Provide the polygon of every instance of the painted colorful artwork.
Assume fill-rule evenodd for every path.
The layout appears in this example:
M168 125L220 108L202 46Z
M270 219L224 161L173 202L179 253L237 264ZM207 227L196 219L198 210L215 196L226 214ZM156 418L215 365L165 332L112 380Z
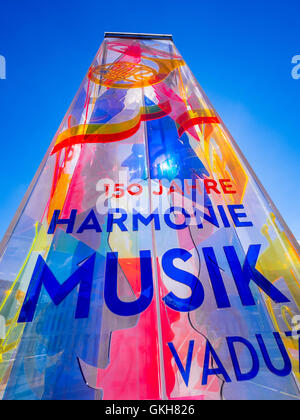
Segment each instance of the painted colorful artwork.
M171 37L124 37L111 34L106 37L78 91L20 208L1 244L0 275L0 397L5 400L165 400L300 399L299 347L300 327L300 258L299 247L283 220L173 43Z

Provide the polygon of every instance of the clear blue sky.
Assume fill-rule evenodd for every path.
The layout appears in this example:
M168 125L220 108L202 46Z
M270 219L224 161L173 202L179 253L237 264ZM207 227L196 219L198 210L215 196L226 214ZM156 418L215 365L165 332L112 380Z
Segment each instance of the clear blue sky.
M178 48L257 173L297 238L300 239L300 196L299 192L300 164L300 134L299 130L300 108L300 81L291 78L292 56L300 54L300 0L240 0L195 0L183 1L175 0L129 1L73 0L17 0L1 2L0 17L0 55L5 55L7 62L7 81L0 80L1 173L0 182L1 199L0 214L0 237L4 233L86 72L102 41L104 31L117 31L163 33L173 33Z

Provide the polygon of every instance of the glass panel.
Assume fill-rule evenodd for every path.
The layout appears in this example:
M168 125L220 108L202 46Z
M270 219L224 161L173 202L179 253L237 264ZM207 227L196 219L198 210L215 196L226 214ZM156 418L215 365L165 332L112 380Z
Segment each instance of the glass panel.
M297 323L299 314L299 247L253 172L172 42L168 40L106 38L103 43L53 141L51 149L7 242L0 261L0 363L1 399L105 399L113 400L148 399L299 399L299 344Z

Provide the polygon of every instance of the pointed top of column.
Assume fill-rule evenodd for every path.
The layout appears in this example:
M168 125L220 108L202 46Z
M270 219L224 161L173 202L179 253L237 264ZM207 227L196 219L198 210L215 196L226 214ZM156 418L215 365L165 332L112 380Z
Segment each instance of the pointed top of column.
M173 41L173 35L171 34L154 34L136 33L116 32L105 32L104 35L105 38L124 38L145 39L153 39L168 40Z

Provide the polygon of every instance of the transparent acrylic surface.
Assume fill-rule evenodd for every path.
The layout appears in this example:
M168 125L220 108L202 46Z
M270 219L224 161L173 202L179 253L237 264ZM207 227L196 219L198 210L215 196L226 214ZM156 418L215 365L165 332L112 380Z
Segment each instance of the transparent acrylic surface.
M2 399L84 399L88 400L169 399L299 399L299 363L300 297L299 250L287 228L181 56L171 41L107 38L103 43L53 141L50 153L7 241L0 262L0 395Z

